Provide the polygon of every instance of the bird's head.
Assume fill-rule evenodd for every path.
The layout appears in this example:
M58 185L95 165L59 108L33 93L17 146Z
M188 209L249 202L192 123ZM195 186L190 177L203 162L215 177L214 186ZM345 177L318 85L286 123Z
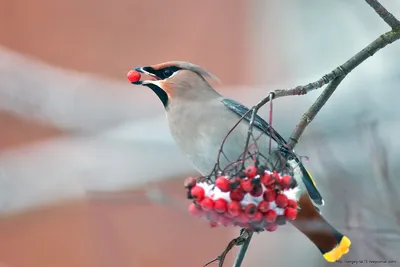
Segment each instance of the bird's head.
M151 77L151 79L134 82L134 84L137 84L149 87L155 92L162 102L165 108L168 104L168 103L174 99L196 99L203 98L209 92L215 92L211 86L208 83L206 79L210 79L219 81L217 77L213 75L197 65L188 62L178 61L172 61L149 66L135 68L135 70Z

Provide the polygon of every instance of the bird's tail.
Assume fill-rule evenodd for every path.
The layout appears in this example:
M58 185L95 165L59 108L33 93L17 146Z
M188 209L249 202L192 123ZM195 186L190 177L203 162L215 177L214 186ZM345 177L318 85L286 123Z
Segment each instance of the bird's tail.
M328 262L334 262L340 259L345 254L349 252L351 243L350 239L339 232L325 220L321 214L316 210L309 197L308 194L304 194L299 201L300 210L295 221L291 223L312 241L317 247Z

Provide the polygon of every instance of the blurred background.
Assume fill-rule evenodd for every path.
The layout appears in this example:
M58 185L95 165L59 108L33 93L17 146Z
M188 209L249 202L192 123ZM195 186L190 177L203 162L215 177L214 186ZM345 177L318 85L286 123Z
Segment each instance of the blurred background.
M12 267L171 266L201 266L222 252L228 242L238 234L238 229L226 228L211 229L208 224L188 215L183 182L185 176L197 174L176 147L168 130L162 105L154 93L143 87L130 85L126 78L127 71L134 67L174 60L190 61L203 67L220 78L223 83L214 85L223 94L251 106L273 89L288 88L314 81L344 62L389 28L364 1L326 0L280 1L276 0L230 1L173 1L15 0L0 0L0 267ZM378 266L398 266L400 245L399 149L400 117L398 102L400 95L400 43L394 43L379 52L360 66L345 79L301 139L296 152L311 159L306 163L327 203L321 210L331 223L353 241L352 250L342 260L394 260L394 264L363 264ZM285 230L254 236L243 266L322 266L326 264L312 242L289 225ZM318 90L305 96L275 100L274 126L287 138L302 114L318 95ZM382 4L399 18L400 2L382 0ZM232 263L235 253L231 253L226 266Z

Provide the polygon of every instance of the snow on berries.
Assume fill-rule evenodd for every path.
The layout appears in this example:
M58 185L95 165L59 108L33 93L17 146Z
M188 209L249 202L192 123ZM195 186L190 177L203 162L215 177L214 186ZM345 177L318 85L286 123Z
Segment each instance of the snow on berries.
M279 226L284 225L287 221L296 220L298 206L296 196L298 192L298 187L296 182L290 174L267 170L253 166L249 166L243 170L240 175L232 177L220 174L213 177L201 177L197 180L190 176L185 182L185 187L188 191L188 198L193 200L189 207L189 211L193 216L202 218L208 220L212 227L221 226L236 226L256 231L275 231Z

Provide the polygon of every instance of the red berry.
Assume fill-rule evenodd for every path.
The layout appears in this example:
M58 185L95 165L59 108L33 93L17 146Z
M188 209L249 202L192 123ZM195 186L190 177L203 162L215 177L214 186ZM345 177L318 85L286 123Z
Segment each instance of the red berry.
M286 219L291 220L295 220L297 215L297 210L293 208L289 208L289 207L284 210L284 215Z
M197 205L193 203L192 202L189 206L189 211L192 215L197 217L201 216L203 212L200 206Z
M246 215L250 218L254 216L257 211L257 207L256 205L251 203L251 204L246 205L244 211Z
M205 191L202 187L198 186L194 186L191 190L190 192L193 198L199 202L200 201L204 198L205 194Z
M249 222L249 218L248 217L244 212L240 212L240 213L236 218L235 216L235 221L242 224L247 223Z
M201 201L201 206L204 210L209 211L213 209L214 205L214 201L210 198L207 197L205 198Z
M242 179L237 177L230 180L230 190L232 191L238 189L240 189L241 185L241 181Z
M233 201L229 203L228 207L228 211L230 214L230 215L234 217L239 215L242 209L242 207L240 203L241 202L235 201Z
M216 212L213 210L211 210L207 212L206 216L209 221L216 222L219 220L220 215Z
M224 213L227 209L227 201L224 199L221 198L217 199L214 203L214 210L219 213Z
M232 219L233 217L229 211L229 207L228 205L228 210L222 215L229 219Z
M253 222L261 222L263 219L263 214L261 212L257 211L251 219Z
M255 186L251 192L250 191L251 196L256 197L260 197L263 193L263 189L261 185L256 185L258 186Z
M269 209L269 202L265 201L261 201L258 205L258 210L263 213L267 212Z
M288 200L287 196L283 194L279 194L276 198L275 203L276 201L276 205L280 208L285 208L288 204Z
M241 188L246 192L251 192L253 190L254 186L252 183L252 179L242 179L241 182Z
M254 178L257 174L257 170L256 166L250 166L246 168L245 171L246 176L251 179L252 178Z
M277 216L276 212L273 210L269 210L265 213L264 218L266 222L270 222L270 223L275 221Z
M213 228L218 227L218 223L216 222L210 222L210 227Z
M219 176L216 180L215 183L218 188L223 192L229 192L230 190L230 182L227 178L223 176Z
M288 202L287 206L294 209L297 209L297 202L295 200L289 199L288 198Z
M267 224L267 227L266 225L265 229L270 232L275 232L273 231L277 230L278 226L276 223L269 223L271 224Z
M231 220L223 216L221 216L218 218L218 222L223 225L225 226L229 226L231 224Z
M281 184L283 188L288 188L291 182L292 177L289 175L285 175L281 177L280 184Z
M271 181L270 180L270 185L274 185L278 182L280 181L280 176L275 170L271 175L270 177Z
M127 75L128 80L132 83L135 82L139 81L141 77L141 75L138 71L134 70L130 70Z
M271 202L275 201L276 197L276 193L275 190L267 188L267 189L264 193L263 197L265 201L270 202Z
M261 183L265 186L267 187L269 184L271 180L271 177L269 173L265 172L261 177L260 180L261 178Z
M243 200L245 193L242 189L238 188L239 189L236 189L230 192L230 196L231 200L238 201L239 201Z

